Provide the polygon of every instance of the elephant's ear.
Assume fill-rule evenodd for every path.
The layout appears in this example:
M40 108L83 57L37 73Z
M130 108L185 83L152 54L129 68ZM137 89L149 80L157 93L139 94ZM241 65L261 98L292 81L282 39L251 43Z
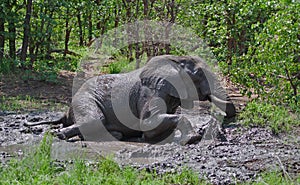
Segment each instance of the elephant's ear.
M147 86L151 89L155 89L159 91L159 93L164 93L174 97L182 99L186 99L189 97L188 92L188 91L185 80L183 78L188 74L184 75L185 71L173 61L165 57L159 56L161 57L155 57L150 60L144 68L140 75L140 78L142 82L142 84Z

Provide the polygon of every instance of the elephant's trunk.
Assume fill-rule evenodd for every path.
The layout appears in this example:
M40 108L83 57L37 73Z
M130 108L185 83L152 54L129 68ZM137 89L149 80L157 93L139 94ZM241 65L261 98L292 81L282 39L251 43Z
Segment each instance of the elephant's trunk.
M212 102L223 111L227 114L226 115L228 118L233 117L236 115L236 110L232 102L231 101L223 100L213 95L209 95L210 101Z

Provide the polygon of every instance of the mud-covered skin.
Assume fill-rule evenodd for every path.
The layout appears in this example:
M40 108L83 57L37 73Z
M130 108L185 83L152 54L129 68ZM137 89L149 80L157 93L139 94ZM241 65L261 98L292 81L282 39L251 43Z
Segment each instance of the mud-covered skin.
M213 140L202 140L200 143L186 146L181 146L177 144L154 145L148 144L144 146L139 146L134 149L127 147L126 142L119 143L120 146L125 146L115 153L115 158L120 164L127 165L129 164L139 169L154 170L159 173L172 172L188 167L198 173L200 178L204 178L215 184L233 184L241 181L254 180L260 172L279 169L281 172L283 168L292 178L296 175L300 175L300 132L300 128L295 128L293 132L285 135L281 134L279 136L273 135L270 130L263 128L245 128L237 123L234 125L229 125L224 129L227 142L221 142L217 139ZM13 157L23 156L26 149L20 150L15 148L16 144L21 147L23 146L32 147L34 143L38 143L46 131L55 132L61 128L52 128L48 125L43 125L35 127L28 127L22 126L26 119L32 121L45 121L54 119L60 117L62 113L49 112L22 114L11 112L0 112L0 161L3 163ZM201 134L207 127L208 120L214 120L208 113L206 109L201 109L182 112L191 122L195 130ZM156 161L145 165L145 162L137 163L129 162L135 158L141 158L145 161ZM56 139L57 145L62 145L62 142L66 145L70 145L75 143L66 143ZM87 147L81 148L82 142L78 142L79 147L84 152ZM99 155L100 148L94 148L95 154ZM91 161L87 152L85 156L87 161ZM112 145L109 141L107 145ZM68 149L64 147L68 152Z
M226 113L227 117L233 117L236 113L234 105L229 99L225 91L215 76L209 69L203 60L198 57L193 57L187 56L183 57L167 55L161 56L153 57L144 67L129 73L98 76L92 78L86 81L79 89L73 97L69 113L61 120L66 128L57 134L60 139L67 139L78 136L86 140L94 141L117 140L127 141L133 138L142 138L142 140L151 143L156 143L163 140L173 133L175 129L180 130L182 137L180 143L184 145L200 140L201 136L192 129L190 122L180 115L174 114L178 107L189 108L193 108L193 101L198 100L202 101L209 100ZM99 131L97 134L95 130Z

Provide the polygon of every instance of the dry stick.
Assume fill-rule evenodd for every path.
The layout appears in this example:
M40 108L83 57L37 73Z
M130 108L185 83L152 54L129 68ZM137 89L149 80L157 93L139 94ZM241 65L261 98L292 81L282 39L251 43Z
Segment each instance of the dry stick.
M290 177L288 173L285 169L279 157L277 156L279 155L276 155L272 154L273 157L274 155L275 159L276 157L278 161L282 170L284 173L285 177L288 177L289 180L292 181L292 178Z
M286 63L284 66L284 69L288 78L287 80L289 81L291 86L293 90L294 96L297 96L297 86L294 84L292 79L287 68Z
M260 176L256 181L256 182L260 182L266 185L270 185L264 181Z

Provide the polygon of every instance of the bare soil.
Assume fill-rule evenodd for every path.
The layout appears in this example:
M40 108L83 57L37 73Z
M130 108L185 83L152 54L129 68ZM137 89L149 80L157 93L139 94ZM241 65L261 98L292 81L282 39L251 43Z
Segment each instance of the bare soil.
M49 100L61 103L66 103L70 102L72 93L72 85L75 74L74 72L65 71L61 71L58 76L56 82L49 82L38 80L38 74L31 73L30 76L24 72L20 71L18 74L0 75L0 96L14 97L21 96L19 97L29 96L41 100Z

